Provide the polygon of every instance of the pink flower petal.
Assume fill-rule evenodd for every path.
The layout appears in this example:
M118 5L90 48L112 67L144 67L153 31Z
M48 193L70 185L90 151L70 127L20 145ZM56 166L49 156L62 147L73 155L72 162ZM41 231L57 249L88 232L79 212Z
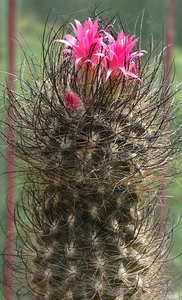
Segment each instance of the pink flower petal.
M107 81L111 74L113 70L112 69L108 69L106 76L106 81Z

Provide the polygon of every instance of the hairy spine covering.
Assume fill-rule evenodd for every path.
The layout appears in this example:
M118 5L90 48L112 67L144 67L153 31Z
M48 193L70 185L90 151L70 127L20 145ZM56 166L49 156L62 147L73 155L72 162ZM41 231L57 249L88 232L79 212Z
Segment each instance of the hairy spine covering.
M173 148L173 135L169 130L169 113L167 118L164 112L164 106L171 97L165 88L163 77L159 77L163 68L160 55L153 64L150 52L145 64L141 67L139 57L137 58L141 80L118 76L104 80L101 74L101 59L91 75L88 61L75 68L72 58L66 59L59 68L60 43L52 43L53 38L52 30L44 45L42 77L36 80L32 69L33 84L20 78L22 91L18 96L12 94L10 99L16 121L10 124L16 132L16 140L9 142L17 156L23 161L22 169L25 174L25 180L17 207L16 218L18 237L17 252L21 262L18 274L16 270L17 284L21 284L17 291L18 297L23 299L52 300L100 300L124 300L165 299L165 267L167 234L159 232L161 227L159 213L159 182L163 179L165 165L172 158ZM69 104L72 98L78 102L79 110Z

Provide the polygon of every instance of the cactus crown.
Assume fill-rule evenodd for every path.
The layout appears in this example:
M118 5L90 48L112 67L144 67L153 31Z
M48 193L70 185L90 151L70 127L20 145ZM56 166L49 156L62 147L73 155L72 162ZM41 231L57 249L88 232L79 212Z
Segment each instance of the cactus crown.
M23 283L17 290L18 299L57 300L114 300L165 299L165 277L166 246L169 234L160 232L161 225L159 213L159 181L164 177L164 168L173 158L175 151L175 137L169 126L171 119L169 109L164 112L164 107L173 97L165 83L163 69L162 53L154 60L151 49L146 60L142 65L141 56L147 52L136 48L138 39L121 31L114 35L113 25L105 26L103 21L90 18L82 24L76 20L76 26L71 24L74 33L60 36L63 28L54 34L54 28L43 42L43 65L39 64L43 74L36 79L31 65L32 82L20 79L22 91L17 95L11 93L10 99L15 118L10 125L16 133L16 139L8 141L16 155L23 161L22 169L25 173L25 179L15 215L20 246L16 250L20 258L21 272L16 272L17 284L23 279Z

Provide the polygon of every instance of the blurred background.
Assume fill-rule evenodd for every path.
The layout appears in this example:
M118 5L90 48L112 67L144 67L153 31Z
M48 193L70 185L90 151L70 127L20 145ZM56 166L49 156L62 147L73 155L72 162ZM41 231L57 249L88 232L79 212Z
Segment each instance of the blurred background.
M142 39L142 49L146 49L149 42L149 37L153 36L154 43L158 43L163 36L164 38L167 21L168 0L103 0L100 2L93 0L86 1L82 0L16 0L16 30L14 34L16 41L16 72L19 72L23 57L21 47L23 48L26 53L34 53L35 57L41 57L41 41L45 22L49 13L48 24L52 24L57 17L57 25L61 26L62 22L68 18L70 22L76 19L83 20L88 17L96 5L99 11L105 11L105 16L110 20L118 13L123 24L127 24L131 33L137 31L136 35L140 36L140 25L143 14ZM182 222L180 221L182 214L182 182L180 174L170 186L168 190L168 203L174 219L174 224L179 223L174 233L173 244L170 255L171 263L171 270L176 274L182 275L182 257L180 254L182 251ZM8 69L8 26L8 0L0 0L0 83L5 84L7 77L6 73ZM174 43L172 49L172 54L175 64L174 71L175 81L174 86L178 86L182 81L182 28L181 24L182 10L182 0L172 1L176 6L174 38ZM4 174L6 169L5 152L5 146L0 136L0 219L1 223L0 238L0 253L3 253L5 243L5 239L3 231L5 219L6 199L6 179ZM0 119L5 119L5 114L3 93L1 90L0 107ZM3 255L0 255L0 279L2 279L3 267ZM179 104L178 114L179 116L176 122L179 126L182 122L182 117L180 117L182 110ZM177 102L182 103L182 92L178 92L176 96ZM182 293L182 283L176 282L176 289ZM181 162L177 159L176 164L180 172L182 169ZM135 23L138 24L135 30Z

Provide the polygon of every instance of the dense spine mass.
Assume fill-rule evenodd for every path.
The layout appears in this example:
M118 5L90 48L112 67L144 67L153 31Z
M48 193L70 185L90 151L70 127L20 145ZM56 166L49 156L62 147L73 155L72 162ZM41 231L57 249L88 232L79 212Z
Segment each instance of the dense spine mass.
M22 81L22 92L17 96L12 94L11 99L15 120L11 125L16 133L16 140L9 142L18 157L23 161L22 168L25 173L25 179L19 202L17 206L16 219L18 234L18 255L21 259L21 274L16 273L18 287L17 294L20 299L53 300L135 300L164 299L166 295L166 286L165 264L168 235L160 230L163 226L160 221L160 199L159 182L163 180L166 163L170 161L174 152L173 133L169 131L170 115L164 108L170 97L161 74L163 69L161 55L153 63L150 52L145 64L141 65L139 55L134 59L137 76L119 73L113 73L105 78L103 74L106 63L102 65L103 55L97 61L97 66L90 68L91 62L80 60L76 68L72 57L67 58L59 65L60 44L51 41L56 38L49 35L43 56L44 60L42 77L36 80L33 75L33 83ZM113 29L109 28L111 35Z

